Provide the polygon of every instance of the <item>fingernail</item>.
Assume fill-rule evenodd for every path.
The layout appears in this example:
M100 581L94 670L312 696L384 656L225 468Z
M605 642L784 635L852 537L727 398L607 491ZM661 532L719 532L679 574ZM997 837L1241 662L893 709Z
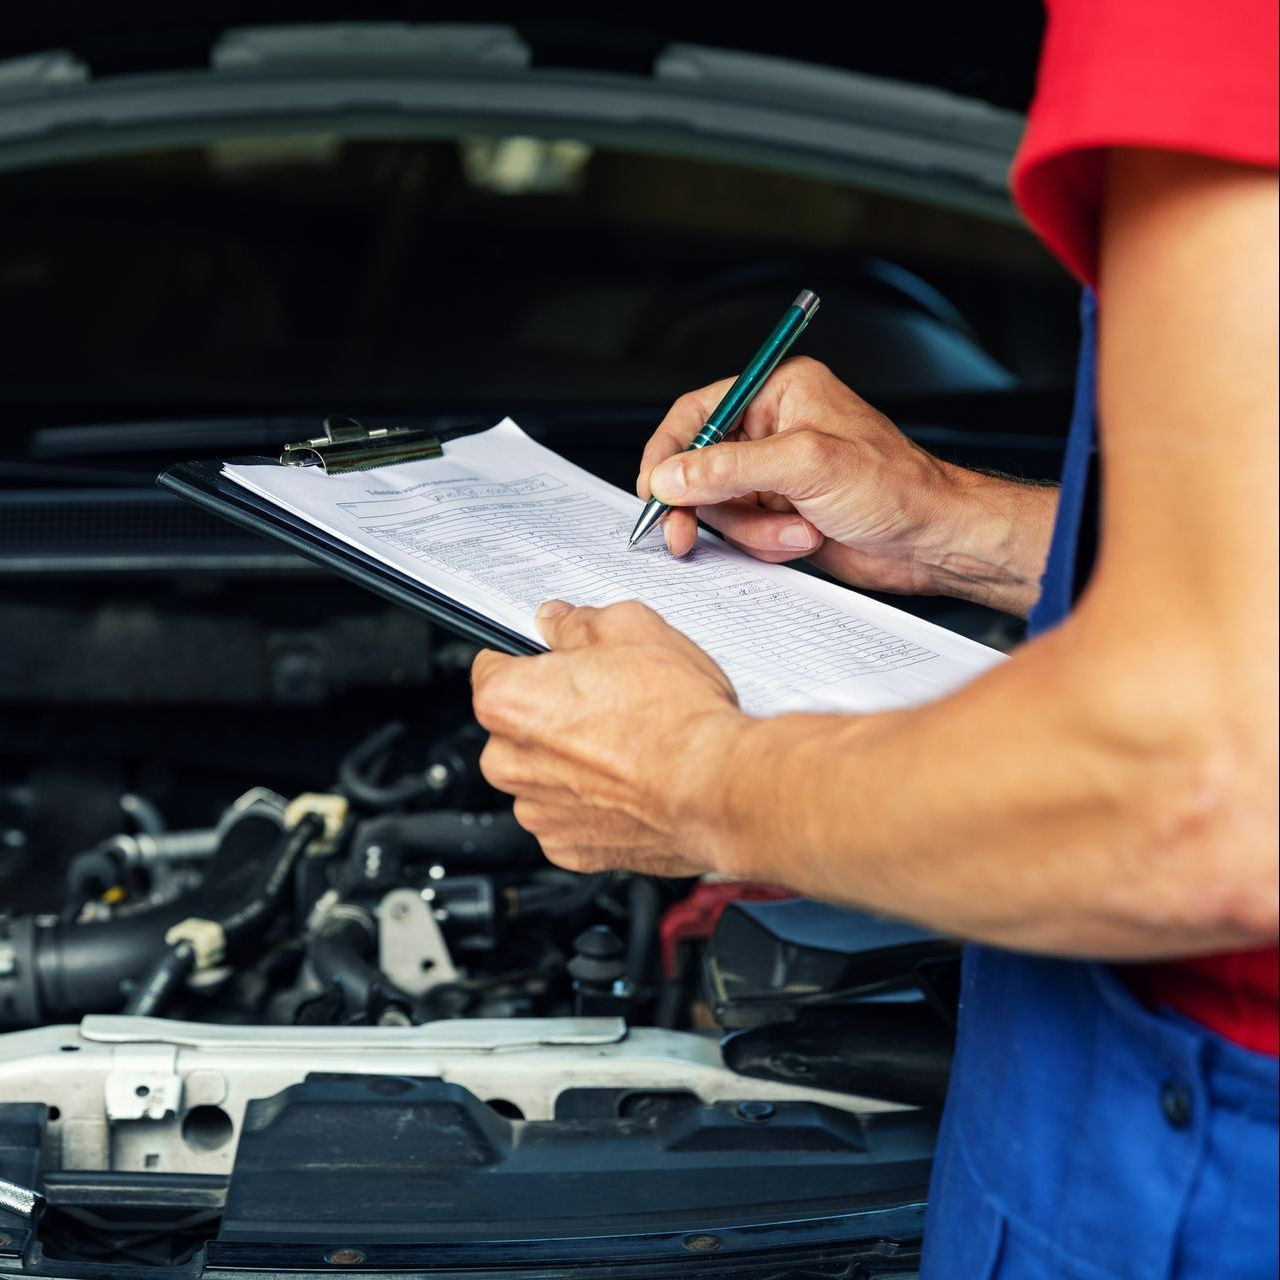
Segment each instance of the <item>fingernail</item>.
M684 472L684 463L678 459L662 464L651 475L651 491L665 502L680 498L686 491L688 486Z
M778 538L780 545L789 548L803 549L811 546L813 541L812 536L807 526L801 523L793 523L786 526L780 531Z
M542 603L538 608L536 616L540 618L550 618L559 616L571 610L573 606L565 601L553 599Z

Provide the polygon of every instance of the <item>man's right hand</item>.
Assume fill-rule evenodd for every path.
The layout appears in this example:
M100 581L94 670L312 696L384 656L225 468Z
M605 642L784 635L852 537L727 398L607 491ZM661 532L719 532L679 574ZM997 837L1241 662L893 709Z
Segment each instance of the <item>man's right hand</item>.
M672 553L684 555L693 547L699 518L754 557L776 563L807 557L834 576L853 585L887 592L954 595L1024 614L1034 600L1056 504L1056 492L958 468L929 455L818 362L801 357L781 365L749 407L734 434L721 444L690 453L685 449L731 384L728 379L679 398L645 447L637 489L642 499L654 495L673 507L663 526Z

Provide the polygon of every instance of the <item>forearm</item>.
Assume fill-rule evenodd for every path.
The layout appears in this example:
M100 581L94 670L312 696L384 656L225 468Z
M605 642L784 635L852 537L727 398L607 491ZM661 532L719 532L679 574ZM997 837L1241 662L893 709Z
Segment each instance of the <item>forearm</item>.
M952 490L951 515L929 531L922 540L918 556L935 593L971 601L1025 618L1038 596L1058 502L1057 486L1029 483L949 465L944 468Z
M1216 710L1172 650L1158 662L1138 651L1104 671L1079 659L1092 639L1067 627L1025 648L1019 656L949 699L918 709L870 717L792 716L725 728L709 805L689 815L689 831L712 863L730 874L779 881L805 894L909 918L940 931L1019 949L1114 958L1148 958L1259 944L1274 933L1273 785L1266 780L1266 764L1232 760L1230 746L1202 736ZM1161 690L1179 688L1177 708Z

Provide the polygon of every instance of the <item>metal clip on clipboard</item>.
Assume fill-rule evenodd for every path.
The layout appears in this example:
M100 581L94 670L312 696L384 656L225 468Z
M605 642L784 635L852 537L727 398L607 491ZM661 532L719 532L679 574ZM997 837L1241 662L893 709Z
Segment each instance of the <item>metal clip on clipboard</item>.
M336 475L394 464L440 457L443 453L441 439L425 429L406 427L367 429L352 418L329 417L324 420L324 436L284 445L279 461L283 466L298 466L318 465L328 474Z
M474 643L516 655L540 652L540 647L521 634L457 602L225 477L223 461L204 458L175 464L158 477L159 486L241 528L280 541L292 551L397 604L423 616ZM443 456L445 443L485 429L482 424L467 421L435 426L434 431L421 428L366 429L351 419L333 417L324 421L325 436L284 446L279 464L296 467L317 466L330 475ZM276 465L261 456L236 460L250 466Z

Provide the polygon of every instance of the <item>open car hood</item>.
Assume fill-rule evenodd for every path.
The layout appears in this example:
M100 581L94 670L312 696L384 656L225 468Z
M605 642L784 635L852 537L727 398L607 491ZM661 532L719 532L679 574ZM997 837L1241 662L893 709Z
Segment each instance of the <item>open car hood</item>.
M431 137L464 129L501 130L657 149L666 153L741 158L799 173L844 178L875 188L1010 217L1005 174L1022 126L1018 113L970 95L985 88L997 100L1019 102L1026 95L1012 84L986 85L984 67L997 67L1010 42L1021 45L1026 22L1009 27L941 7L926 20L957 28L960 50L937 34L927 42L908 40L900 18L864 34L854 20L824 43L820 61L802 61L819 33L806 27L793 42L770 40L759 53L748 27L739 44L694 43L682 33L714 35L693 23L596 39L591 29L475 23L411 23L375 20L268 24L228 5L210 9L203 24L175 26L171 18L150 29L142 17L117 25L82 10L61 21L28 22L25 36L10 33L0 47L0 169L162 146L193 144L236 128L246 134L294 129L356 137ZM945 63L923 53L947 48ZM1025 71L1027 58L1012 57L1012 65ZM876 56L881 48L898 50L898 57ZM901 51L921 51L919 65Z

